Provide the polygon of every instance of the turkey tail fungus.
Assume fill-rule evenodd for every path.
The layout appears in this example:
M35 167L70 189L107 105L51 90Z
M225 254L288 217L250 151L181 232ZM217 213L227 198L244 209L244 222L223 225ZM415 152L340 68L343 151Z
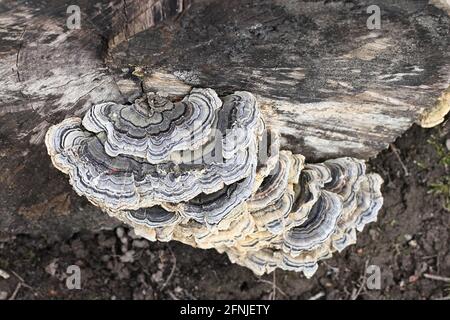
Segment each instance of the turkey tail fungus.
M112 216L135 228L136 233L150 240L168 241L175 240L200 248L214 248L227 254L233 262L246 266L259 275L278 268L302 272L310 278L316 270L318 261L330 257L334 251L340 251L356 241L356 230L362 231L364 225L375 220L383 201L380 191L382 180L377 174L366 174L365 162L352 158L339 158L315 164L305 164L305 157L280 148L276 129L267 126L256 99L251 93L242 91L220 98L213 89L194 89L178 103L158 96L140 98L130 105L105 103L93 106L83 118L69 118L49 129L46 138L46 144L53 163L59 170L69 175L70 182L76 192Z

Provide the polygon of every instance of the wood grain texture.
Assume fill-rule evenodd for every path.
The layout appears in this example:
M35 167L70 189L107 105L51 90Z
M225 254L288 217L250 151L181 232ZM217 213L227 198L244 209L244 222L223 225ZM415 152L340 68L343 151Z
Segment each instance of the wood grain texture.
M120 16L124 5L122 1L29 1L8 1L0 2L0 182L3 186L0 190L0 233L34 233L45 232L49 236L68 235L82 228L95 229L118 224L83 199L77 196L64 178L56 172L50 163L44 144L45 134L50 125L70 116L83 114L92 104L107 101L125 101L115 81L109 73L104 60L108 40L119 32L126 20ZM68 4L80 5L81 13L81 30L69 30L66 26Z
M146 90L168 90L170 76L176 93L181 85L211 87L223 94L244 89L256 94L266 110L273 115L272 124L280 129L284 136L283 147L304 154L310 161L346 155L366 158L374 156L414 123L428 110L432 109L438 98L450 84L450 69L449 40L450 20L444 11L424 1L302 1L284 0L232 1L205 0L193 2L189 10L176 22L143 32L109 51L109 65L116 69L130 64L139 67ZM368 5L378 5L381 9L381 30L369 30L366 25ZM160 85L157 79L165 79Z
M108 101L124 103L146 91L158 91L170 96L182 95L193 86L212 87L222 95L237 90L248 90L258 96L267 119L283 133L283 147L304 154L309 161L344 155L366 158L374 155L432 109L438 98L449 85L449 39L450 21L444 10L425 1L359 1L231 0L195 0L191 1L169 0L97 0L46 0L26 1L4 0L0 2L0 190L0 233L30 233L45 232L50 235L66 235L83 228L101 228L115 223L74 193L64 177L52 167L43 142L48 127L68 117L82 115L92 104ZM382 10L382 30L369 31L366 27L366 9L369 4L378 4ZM70 30L66 27L67 5L79 5L81 10L81 30ZM448 105L448 98L439 104Z

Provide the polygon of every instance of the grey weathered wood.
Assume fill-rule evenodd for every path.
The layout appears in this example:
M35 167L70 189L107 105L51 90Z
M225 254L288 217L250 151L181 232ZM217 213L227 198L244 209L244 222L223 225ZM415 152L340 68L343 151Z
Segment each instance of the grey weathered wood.
M0 235L5 232L14 234L46 231L49 236L54 235L70 234L82 228L97 228L118 224L73 192L66 178L54 170L50 162L43 141L48 128L66 117L82 115L92 104L107 101L125 101L114 78L110 74L104 60L109 40L125 32L129 17L131 26L139 15L133 14L143 1L123 1L116 0L110 1L34 1L22 2L8 0L0 2L0 189ZM68 5L79 5L81 12L81 30L69 30L65 23L69 16L66 12ZM152 12L164 13L155 23L177 13L163 8ZM153 10L153 6L146 6L144 12ZM178 2L170 0L164 2Z
M213 0L128 0L70 1L56 0L19 2L11 0L2 0L0 4L0 189L0 233L24 233L45 231L49 234L68 234L82 228L109 226L115 223L71 191L66 178L52 167L43 144L43 138L48 127L66 117L82 115L92 104L110 100L124 102L145 91L155 90L174 96L181 95L193 86L210 87L224 94L236 90L248 90L257 94L271 123L284 134L284 147L302 153L310 160L347 155L366 158L374 155L435 106L436 100L450 84L449 37L450 21L441 2L438 7L425 1L375 1ZM382 11L382 30L367 30L367 5L378 4ZM82 15L80 31L66 28L67 5L80 5Z
M312 160L346 155L367 158L377 154L435 105L437 99L450 84L449 18L443 11L425 1L346 1L236 0L206 0L194 2L176 23L166 24L159 28L148 30L109 50L109 65L118 69L129 65L138 66L146 89L167 91L167 83L173 83L177 91L181 84L192 86L211 87L223 93L239 90L247 90L257 94L268 112L275 115L270 118L273 125L279 127L285 138L284 147L304 154ZM381 10L381 30L368 30L366 22L369 16L366 9L371 5L378 5Z

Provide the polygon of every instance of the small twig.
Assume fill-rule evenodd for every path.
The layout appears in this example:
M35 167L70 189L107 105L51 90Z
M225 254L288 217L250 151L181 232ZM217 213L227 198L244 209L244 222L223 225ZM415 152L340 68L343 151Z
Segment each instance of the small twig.
M390 144L390 147L393 152L397 158L405 173L405 176L409 176L409 172L407 168L403 162L397 149L393 144Z
M11 270L11 273L20 281L22 286L29 289L34 291L34 288L26 283L24 279L15 272Z
M14 291L10 297L9 300L15 300L20 289L23 287L27 288L34 291L34 289L26 283L24 279L14 271L10 270L11 274L12 274L18 279L18 283Z
M321 291L323 292L320 292L313 296L308 299L310 300L317 300L325 296L325 292Z
M276 300L276 286L277 288L276 283L276 270L273 271L272 289L272 300Z
M339 273L339 268L335 267L332 266L325 261L321 262L328 268L332 271L337 274Z
M14 291L8 300L15 300L16 297L19 291L22 286L22 283L20 282L19 281Z
M1 269L0 270L0 277L2 277L4 279L8 279L10 276L7 272Z
M213 273L216 278L216 279L220 281L220 279L216 271L214 270L212 270Z
M450 295L448 296L437 298L432 299L434 300L450 300Z
M169 296L174 300L180 300L172 291L168 291Z
M160 290L163 290L167 285L170 281L174 274L176 267L176 261L177 263L176 257L173 251L170 246L169 244L168 247L168 248L173 258L173 265L170 273L166 280L162 286Z
M10 272L17 278L20 282L25 283L24 279L15 272L11 270Z
M266 283L272 285L272 286L274 285L273 281L269 281L264 279L259 279L256 281ZM287 294L277 286L275 285L276 290L284 296L287 297Z
M365 264L365 268L363 272L363 277L359 287L358 290L353 290L352 297L351 295L351 300L356 300L361 293L362 289L365 288L366 277L367 277L366 271L368 266L369 260L367 260Z
M424 274L423 276L428 279L437 280L437 281L441 281L445 282L450 283L450 277L445 277L437 275L428 274Z
M420 259L423 260L433 259L439 256L437 255L431 255L429 256L425 256Z

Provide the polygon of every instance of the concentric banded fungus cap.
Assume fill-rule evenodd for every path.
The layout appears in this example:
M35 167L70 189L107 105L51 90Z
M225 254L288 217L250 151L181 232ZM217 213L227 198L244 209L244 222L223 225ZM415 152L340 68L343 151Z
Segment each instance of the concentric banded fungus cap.
M217 225L237 208L246 202L251 195L251 191L254 183L255 174L254 172L246 178L225 187L219 191L211 194L202 194L184 204L180 204L180 210L186 217L191 218L203 224L210 226Z
M285 234L283 250L294 257L299 255L302 251L314 248L331 237L336 228L337 222L342 213L342 202L338 195L327 191L323 190L319 196L317 201L312 207L309 213L306 221L299 226L293 228Z
M56 167L62 171L69 174L71 183L78 194L86 196L89 200L100 207L115 210L135 210L166 202L177 203L190 200L202 193L212 193L218 191L226 185L230 185L251 175L256 167L255 143L247 149L238 151L234 158L229 159L225 162L195 165L164 163L152 165L137 157L123 156L112 157L106 154L104 146L104 136L91 134L83 130L78 119L71 118L52 128L47 136L47 145Z
M278 164L279 160L280 148L280 141L279 136L276 131L266 128L264 121L260 121L262 125L258 126L261 128L260 138L258 142L258 154L257 169L255 181L255 185L253 190L254 194L258 189L266 177L275 169Z
M203 144L209 135L216 116L216 110L220 108L223 103L212 89L195 89L180 102L173 103L169 101L160 100L147 106L140 101L130 106L109 103L105 103L93 106L83 119L83 125L86 130L95 133L106 132L105 150L107 154L114 157L120 155L136 156L142 158L146 158L149 163L159 163L167 160L172 152L183 150L192 150Z
M304 190L304 194L297 197L296 211L305 206L306 219L299 225L292 223L289 215L284 220L284 232L279 235L272 235L267 231L256 232L248 236L232 248L226 251L232 261L248 267L258 274L270 272L277 267L287 270L302 272L308 277L312 276L318 267L316 262L330 257L334 251L343 249L356 240L356 230L360 231L359 226L363 227L367 223L374 220L382 204L380 188L383 180L376 174L365 175L365 166L363 162L352 158L342 158L328 161L322 164L307 165L301 173L295 189Z
M179 224L174 232L174 239L191 245L195 247L206 249L214 248L218 250L223 251L235 245L237 241L254 232L254 222L250 215L244 210L240 210L234 218L222 223L213 231L208 227L193 221L186 224Z
M223 106L220 111L217 129L223 134L223 142L222 146L224 159L230 158L235 154L237 149L246 148L251 143L258 128L260 117L259 109L257 106L256 98L250 93L240 91L223 98Z
M282 197L288 186L291 164L291 159L290 155L282 151L279 156L279 161L277 165L269 174L265 179L257 191L248 202L249 210L254 211L262 209L273 203Z
M178 214L168 211L159 206L155 206L147 208L141 208L137 210L127 211L127 218L132 221L138 224L144 225L152 228L163 227L175 225L182 219Z
M293 183L298 181L298 177L303 167L304 157L297 155L293 155L288 151L281 151L279 155L279 161L275 168L266 176L259 188L248 202L248 207L257 225L260 230L267 230L272 233L279 234L283 232L286 228L289 214L290 214L294 200Z
M305 164L304 156L280 150L280 139L275 128L266 126L255 97L249 93L240 91L220 99L212 89L195 89L181 101L173 102L153 95L138 99L131 105L122 105L111 102L93 106L83 119L70 118L50 128L46 137L47 148L55 167L69 175L74 190L111 215L135 228L136 233L152 241L165 241L176 240L200 248L214 248L229 255L231 261L246 266L259 275L278 268L302 272L309 278L318 268L318 261L330 257L334 251L340 251L356 241L356 231L361 231L367 223L374 221L383 202L380 190L382 180L377 174L366 174L365 162L351 158L339 158L316 164Z

